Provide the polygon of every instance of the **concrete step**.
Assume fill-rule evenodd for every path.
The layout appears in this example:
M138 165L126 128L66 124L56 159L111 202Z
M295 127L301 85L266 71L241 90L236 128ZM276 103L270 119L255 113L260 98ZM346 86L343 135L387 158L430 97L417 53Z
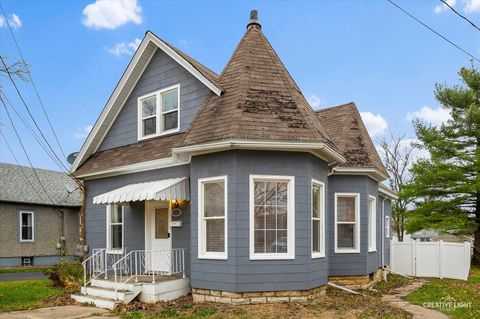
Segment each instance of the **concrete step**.
M96 287L82 287L81 289L81 293L82 295L86 295L110 299L124 301L128 299L129 295L133 294L134 292L127 290L117 290L115 293L115 289L110 288Z
M98 279L92 279L90 285L91 287L95 287L106 288L115 289L119 285L119 289L133 291L137 288L135 287L141 286L141 283L133 283L120 284L116 283L113 281Z
M84 295L71 295L72 299L73 299L80 303L86 303L94 305L97 307L112 310L114 310L116 306L120 302L112 299L99 297Z

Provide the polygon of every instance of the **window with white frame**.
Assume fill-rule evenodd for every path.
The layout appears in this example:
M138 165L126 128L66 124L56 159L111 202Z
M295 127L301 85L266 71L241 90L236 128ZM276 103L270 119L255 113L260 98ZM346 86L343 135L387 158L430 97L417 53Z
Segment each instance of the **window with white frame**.
M251 175L250 178L250 259L294 259L294 177Z
M199 179L198 183L199 197L199 215L198 219L199 223L198 254L199 258L212 259L228 259L227 246L228 248L227 235L227 175L218 177Z
M111 253L119 253L123 252L124 246L124 206L120 205L108 205L106 209L107 225L107 251Z
M390 222L390 218L389 216L385 216L385 236L386 238L390 238L390 231L391 227Z
M325 220L324 183L314 180L312 180L312 244L312 258L325 257Z
M375 252L376 250L376 198L373 196L369 196L368 199L368 246L369 252Z
M30 211L20 211L20 242L33 242L34 240L34 212Z
M138 140L175 132L179 130L179 102L180 98L179 89L180 91L179 84L171 87L160 90L141 97L138 100L138 115L139 119L138 128Z
M356 253L360 252L360 224L359 203L360 195L357 193L335 193L335 253Z

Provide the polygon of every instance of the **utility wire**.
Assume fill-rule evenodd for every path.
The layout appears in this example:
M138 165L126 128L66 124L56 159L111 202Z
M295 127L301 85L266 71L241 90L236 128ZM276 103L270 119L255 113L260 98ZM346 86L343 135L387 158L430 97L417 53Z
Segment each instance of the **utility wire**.
M68 171L68 168L64 165L62 161L55 152L43 133L35 119L31 111L21 93L10 71L9 70L7 65L3 57L0 54L0 60L5 69L5 71L7 74L16 91L26 110L38 131L48 147L57 159L60 163L61 162L63 167Z
M5 142L11 154L18 166L22 172L23 175L33 190L38 196L39 198L43 198L42 197L32 183L25 172L23 166L21 166L10 145L4 134L0 128L0 134Z
M470 53L438 32L417 18L391 0L385 0L387 1L398 9L405 13L406 14L417 22L425 27L450 44L470 57L480 63L480 59Z
M47 197L52 204L55 205L55 203L51 198L48 193L41 181L33 166L33 165L27 151L26 150L24 145L14 124L13 120L7 107L2 97L0 97L0 101L4 108L6 112L8 118L17 138L26 157L39 184Z
M479 31L480 31L480 28L474 23L469 19L460 13L454 8L446 1L444 0L439 0L445 5L457 15L466 21L475 28Z
M19 45L17 41L12 28L3 7L0 2L0 8L4 17L6 23L10 31L10 32L25 68L38 100L52 132L54 136L58 146L65 160L66 157L57 135L54 129L49 117L47 113L43 102L38 91L29 69L23 55Z

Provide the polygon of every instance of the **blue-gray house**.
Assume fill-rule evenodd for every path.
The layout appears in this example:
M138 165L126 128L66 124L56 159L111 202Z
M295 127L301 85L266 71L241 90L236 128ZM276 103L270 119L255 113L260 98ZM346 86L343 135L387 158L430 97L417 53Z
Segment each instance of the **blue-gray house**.
M128 302L137 296L144 301L168 300L192 291L194 300L233 303L255 303L300 301L315 297L322 293L328 281L355 287L364 287L379 278L381 269L388 266L391 201L396 195L381 184L387 175L355 105L350 103L317 111L313 110L264 35L256 13L252 13L246 32L220 76L152 33L147 33L90 133L72 167L74 174L85 182L87 197L85 220L86 238L90 256L84 263L87 276L82 293L74 298L109 308L120 302Z

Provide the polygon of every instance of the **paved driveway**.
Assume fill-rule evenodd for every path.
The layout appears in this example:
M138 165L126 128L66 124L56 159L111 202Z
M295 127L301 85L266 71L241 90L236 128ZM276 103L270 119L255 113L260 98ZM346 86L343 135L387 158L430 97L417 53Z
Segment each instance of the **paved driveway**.
M46 278L44 274L41 272L20 272L16 273L0 273L0 282L3 281L9 281L26 280L41 279Z
M73 305L69 306L65 306L45 308L35 309L36 310L19 311L7 313L0 313L0 319L77 319L81 318L110 319L118 319L118 317L111 317L107 310L98 308Z

